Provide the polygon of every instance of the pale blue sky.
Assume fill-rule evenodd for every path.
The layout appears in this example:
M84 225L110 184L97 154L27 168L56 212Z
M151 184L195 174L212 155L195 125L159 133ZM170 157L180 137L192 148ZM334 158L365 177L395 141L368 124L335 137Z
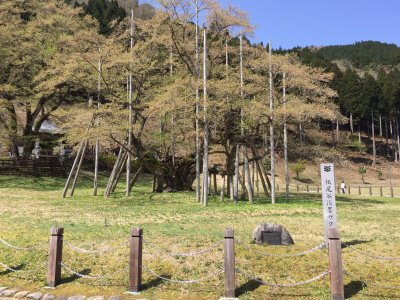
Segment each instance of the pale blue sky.
M267 41L272 38L274 47L292 48L293 46L348 44L364 40L373 40L400 45L400 0L220 0L222 4L231 3L249 13L251 22L257 26L253 41Z

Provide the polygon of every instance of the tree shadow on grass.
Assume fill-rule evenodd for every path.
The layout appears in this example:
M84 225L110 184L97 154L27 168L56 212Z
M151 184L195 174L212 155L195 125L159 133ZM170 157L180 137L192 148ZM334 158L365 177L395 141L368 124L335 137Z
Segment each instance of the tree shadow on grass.
M76 280L81 278L81 277L75 274L73 274L68 277L61 278L60 283L61 284L65 284L70 283ZM89 275L91 271L91 269L85 269L79 272L77 273L84 275Z
M344 291L345 297L346 299L351 298L356 295L367 286L365 284L363 281L356 280L352 280L352 281L344 286Z
M356 199L344 197L337 195L336 194L336 199L338 202L349 203L357 203L361 205L366 204L382 204L386 202L377 200L369 199Z
M248 281L240 286L241 287L236 288L236 293L237 297L238 297L246 293L246 292L250 292L255 290L262 285L260 282L254 279L252 279Z
M142 285L142 290L145 290L150 289L156 287L161 284L162 284L163 280L160 278L155 278L148 281ZM168 275L163 274L159 276L170 279L171 277L172 276Z
M19 270L18 271L23 269L25 266L25 264L19 264L21 265L13 266L11 266L9 267L15 270ZM6 275L14 272L14 271L6 269L5 271L0 272L0 276L2 275Z

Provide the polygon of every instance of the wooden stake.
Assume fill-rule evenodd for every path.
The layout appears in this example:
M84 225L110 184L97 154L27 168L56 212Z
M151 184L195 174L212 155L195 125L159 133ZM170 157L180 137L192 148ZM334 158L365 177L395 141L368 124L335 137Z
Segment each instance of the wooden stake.
M52 287L52 288L56 287L59 282L61 278L61 271L63 239L64 228L59 228L53 227L50 231L49 253L48 268L48 287Z
M225 298L235 298L235 266L234 235L234 229L227 228L224 232L224 272Z
M328 230L328 251L329 255L330 277L331 299L334 300L344 300L344 291L343 272L342 257L341 248L342 244L339 235L339 231L333 228Z
M143 231L141 228L131 228L130 247L130 252L129 275L129 292L137 293L141 290L142 270L142 249L143 237L142 239Z

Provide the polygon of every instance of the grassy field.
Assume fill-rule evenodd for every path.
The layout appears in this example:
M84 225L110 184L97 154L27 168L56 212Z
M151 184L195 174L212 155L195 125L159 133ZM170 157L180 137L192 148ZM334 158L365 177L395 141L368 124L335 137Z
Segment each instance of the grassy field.
M45 178L20 178L0 176L0 237L13 245L32 248L28 251L14 250L0 243L0 262L23 271L18 273L7 272L0 267L0 286L10 286L22 289L42 290L46 283L47 243L50 227L57 226L65 228L64 240L84 249L106 250L112 247L118 248L105 254L76 252L65 244L63 262L74 270L87 275L105 277L93 280L78 278L63 270L63 281L52 293L59 295L122 295L127 285L128 246L122 246L129 236L130 227L136 226L143 227L145 240L150 242L144 245L144 264L165 277L173 279L197 279L217 271L223 266L223 255L221 246L210 252L195 257L174 257L167 253L198 251L209 247L222 239L224 228L234 227L236 237L246 248L236 245L237 267L268 282L283 283L294 283L314 277L328 268L327 253L325 248L303 257L283 258L261 256L257 251L273 253L296 253L313 247L323 242L322 204L318 195L301 193L295 194L288 203L281 197L276 205L271 205L267 199L258 199L254 206L244 201L235 206L227 199L221 203L217 197L211 199L209 207L205 208L195 203L194 193L171 193L151 194L151 179L144 177L135 187L132 197L124 198L122 185L110 199L91 196L91 183L88 178L81 180L74 197L60 199L64 179ZM376 256L400 256L400 234L399 230L400 202L398 198L341 195L338 199L338 218L343 241ZM345 276L346 296L355 299L400 299L400 290L383 289L368 283L375 283L381 285L400 285L400 261L379 260L346 248L343 252L345 269L353 276ZM192 284L180 284L161 281L144 272L144 289L138 298L157 299L217 299L223 295L223 276L218 275L200 283ZM329 299L328 277L310 284L293 288L270 288L237 274L237 292L241 299ZM293 236L296 245L290 247L258 246L251 244L251 234L256 225L265 222L278 223L286 227Z

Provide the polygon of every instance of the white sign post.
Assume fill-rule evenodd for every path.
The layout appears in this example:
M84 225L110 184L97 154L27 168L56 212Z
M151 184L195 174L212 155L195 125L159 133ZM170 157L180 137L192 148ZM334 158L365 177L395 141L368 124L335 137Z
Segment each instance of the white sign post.
M335 188L335 184L334 165L331 163L325 163L320 166L321 175L322 197L323 204L324 224L325 240L327 240L328 229L337 228L337 216L336 209Z

